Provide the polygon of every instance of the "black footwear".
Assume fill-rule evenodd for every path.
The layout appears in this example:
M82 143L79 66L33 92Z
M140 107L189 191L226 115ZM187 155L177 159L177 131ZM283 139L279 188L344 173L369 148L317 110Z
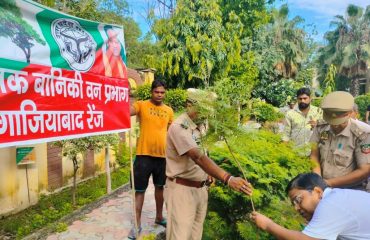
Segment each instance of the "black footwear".
M156 224L160 225L166 228L167 224L167 220L164 218L163 217L161 221L155 221L155 225Z

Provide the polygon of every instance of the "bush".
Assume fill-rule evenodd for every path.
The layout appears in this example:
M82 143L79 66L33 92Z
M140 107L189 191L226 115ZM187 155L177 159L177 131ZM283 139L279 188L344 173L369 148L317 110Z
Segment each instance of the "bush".
M232 137L228 139L231 148L247 175L247 179L251 182L254 188L253 199L256 210L266 214L284 226L288 226L294 229L299 229L300 225L303 221L289 204L286 200L285 188L290 179L301 173L310 172L310 162L307 158L303 158L299 156L297 151L291 148L291 146L281 143L280 136L267 131L259 131L257 132L241 133L236 137ZM209 208L209 212L205 226L204 235L204 239L269 239L268 235L259 231L254 224L249 221L249 214L252 210L251 206L250 199L244 195L233 191L219 182L216 182L216 186L210 189ZM208 146L210 156L220 166L235 176L243 176L227 147L222 141Z
M127 146L126 142L120 142L112 147L115 154L116 160L116 161L120 167L124 167L129 166L130 162L130 151L129 146ZM129 137L129 133L125 133L125 137Z
M259 122L273 121L277 121L285 116L281 113L274 107L272 105L260 100L256 99L255 99L252 104L252 109L247 114L252 118Z
M358 106L359 112L362 120L365 120L365 115L367 108L368 105L370 105L370 94L365 94L367 95L361 95L356 97L355 100L355 101Z
M187 96L187 91L182 89L168 89L165 96L164 103L168 105L173 108L174 111L180 111L184 109ZM134 95L138 100L147 100L151 98L151 85L147 84L146 84L139 86L135 92Z
M187 97L187 91L182 89L168 89L170 90L166 91L166 96L164 102L164 103L168 105L176 112L180 111L184 109Z
M277 107L281 107L287 104L288 100L296 98L296 93L297 89L303 87L303 83L296 81L292 79L282 79L275 82L261 82L257 85L253 91L253 97L258 98L265 99L269 103Z
M54 226L54 231L60 233L66 231L68 229L68 225L66 223L62 222L59 223Z
M134 96L139 100L147 100L151 98L151 85L149 84L144 84L142 85L137 87L136 91L134 92Z
M317 107L321 107L321 103L323 98L321 97L316 97L318 98L313 98L311 102L312 105Z

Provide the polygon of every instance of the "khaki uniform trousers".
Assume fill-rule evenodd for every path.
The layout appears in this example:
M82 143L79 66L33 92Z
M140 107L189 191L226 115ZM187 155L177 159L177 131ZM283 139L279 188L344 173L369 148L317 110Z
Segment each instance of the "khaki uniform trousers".
M206 187L198 188L184 186L171 181L167 179L164 191L164 198L167 209L167 217L166 240L202 240L203 224L206 216L208 200L208 192Z

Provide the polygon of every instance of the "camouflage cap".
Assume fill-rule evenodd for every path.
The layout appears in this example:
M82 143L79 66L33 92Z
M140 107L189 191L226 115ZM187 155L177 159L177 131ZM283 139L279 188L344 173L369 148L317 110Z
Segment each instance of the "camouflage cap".
M353 97L350 93L342 91L337 91L329 94L324 98L321 104L321 108L323 109L323 117L325 121L332 125L338 125L343 123L347 121L350 117L350 115L346 113L353 111L354 99Z

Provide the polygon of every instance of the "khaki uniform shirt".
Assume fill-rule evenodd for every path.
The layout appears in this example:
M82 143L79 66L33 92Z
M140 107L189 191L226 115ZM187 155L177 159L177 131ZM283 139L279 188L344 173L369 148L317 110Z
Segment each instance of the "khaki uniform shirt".
M329 179L346 175L354 171L359 166L370 163L370 135L364 131L361 127L351 120L350 121L346 128L340 133L336 135L332 131L329 124L324 122L318 123L317 127L314 130L310 142L317 143L319 150L319 158L323 179ZM349 186L342 186L345 187L352 187L356 188L361 185L361 188L363 183L356 183Z
M175 120L171 125L168 131L167 137L166 156L166 173L167 177L173 177L171 178L179 177L195 181L203 181L207 179L207 174L190 158L186 154L190 149L195 148L199 148L198 143L200 143L200 132L195 123L190 119L186 113L184 113Z

